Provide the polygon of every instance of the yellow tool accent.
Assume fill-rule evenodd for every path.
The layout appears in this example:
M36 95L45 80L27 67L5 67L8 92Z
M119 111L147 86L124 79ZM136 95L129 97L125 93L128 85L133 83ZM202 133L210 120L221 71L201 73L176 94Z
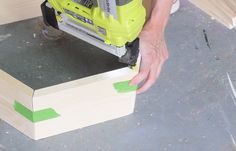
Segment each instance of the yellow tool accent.
M66 14L70 18L80 24L96 32L100 36L105 39L105 43L120 47L124 46L127 42L131 42L135 40L138 36L145 22L146 13L144 8L142 4L142 0L132 0L128 3L121 6L117 6L117 14L118 18L114 19L111 15L107 17L103 10L98 6L93 6L89 8L71 0L48 0L48 1L54 9L60 13ZM57 21L60 22L60 17L57 17Z

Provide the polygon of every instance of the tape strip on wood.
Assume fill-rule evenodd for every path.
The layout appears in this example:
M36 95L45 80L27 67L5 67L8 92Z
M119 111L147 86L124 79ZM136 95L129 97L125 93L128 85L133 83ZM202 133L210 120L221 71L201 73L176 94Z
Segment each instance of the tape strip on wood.
M34 123L47 120L58 117L59 116L60 116L54 109L50 108L45 109L37 111L34 112L30 110L20 103L16 101L14 103L14 108L16 112L17 112L29 120Z
M125 93L135 91L139 88L138 87L137 85L131 86L129 85L130 81L121 81L123 82L118 82L113 84L114 88L116 89L118 93Z

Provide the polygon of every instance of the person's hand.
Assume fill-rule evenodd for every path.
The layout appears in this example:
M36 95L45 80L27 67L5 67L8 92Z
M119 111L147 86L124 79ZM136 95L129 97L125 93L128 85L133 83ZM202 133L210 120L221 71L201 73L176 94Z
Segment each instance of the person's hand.
M143 29L139 36L140 40L140 53L142 58L140 68L139 74L138 74L131 80L130 85L135 85L140 84L142 81L143 83L137 92L139 94L144 92L150 88L155 82L158 77L159 77L162 67L164 63L168 58L168 52L166 43L164 37L164 32L160 32L158 33L157 29L151 27L147 25L143 28Z

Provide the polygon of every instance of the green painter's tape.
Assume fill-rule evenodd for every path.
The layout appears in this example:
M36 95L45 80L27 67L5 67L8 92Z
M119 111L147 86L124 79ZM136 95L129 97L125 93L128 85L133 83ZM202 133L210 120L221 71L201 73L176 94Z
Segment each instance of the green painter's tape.
M129 85L130 81L124 81L122 82L115 83L113 84L114 88L118 91L116 92L123 93L135 91L139 88L138 87L137 85L131 86Z
M16 111L29 120L34 123L42 121L47 120L58 117L59 116L60 116L59 114L55 112L56 111L50 108L45 109L33 112L20 103L16 101L15 101L14 105L15 111Z

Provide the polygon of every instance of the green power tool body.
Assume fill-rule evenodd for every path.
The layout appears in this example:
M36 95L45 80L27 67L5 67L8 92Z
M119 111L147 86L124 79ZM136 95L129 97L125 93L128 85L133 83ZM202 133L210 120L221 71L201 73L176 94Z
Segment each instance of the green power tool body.
M138 36L145 22L146 13L144 8L142 4L142 0L46 0L41 6L45 24L68 33L91 44L96 46L114 55L119 57L120 61L129 65L135 65L139 54L139 41Z

